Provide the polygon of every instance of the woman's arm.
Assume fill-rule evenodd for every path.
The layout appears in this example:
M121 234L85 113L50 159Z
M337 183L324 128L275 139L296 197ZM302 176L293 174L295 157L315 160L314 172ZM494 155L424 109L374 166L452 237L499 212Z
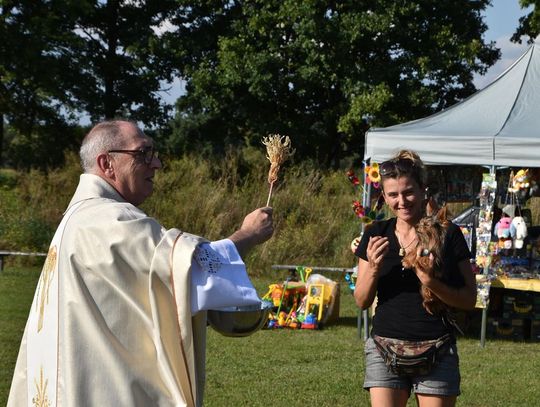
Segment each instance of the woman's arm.
M363 309L367 309L374 301L376 293L378 276L383 259L388 250L388 238L379 236L374 236L369 238L368 246L366 251L367 261L361 258L359 259L358 272L354 293L354 297L357 305Z
M445 303L450 306L463 309L472 309L475 307L477 294L476 285L476 280L470 263L468 259L465 259L458 263L458 268L464 279L465 283L463 287L457 288L451 287L446 284L437 278L431 277L419 267L415 267L415 271L421 283L431 290L433 293Z

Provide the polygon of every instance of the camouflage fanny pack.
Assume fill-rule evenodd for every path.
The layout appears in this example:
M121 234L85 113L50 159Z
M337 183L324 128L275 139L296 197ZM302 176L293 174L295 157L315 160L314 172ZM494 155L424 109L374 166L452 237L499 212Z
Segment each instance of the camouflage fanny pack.
M425 375L429 373L440 357L447 352L454 339L451 334L447 334L437 339L422 341L408 341L377 336L373 334L373 339L379 352L387 365L388 370L400 376L410 376Z

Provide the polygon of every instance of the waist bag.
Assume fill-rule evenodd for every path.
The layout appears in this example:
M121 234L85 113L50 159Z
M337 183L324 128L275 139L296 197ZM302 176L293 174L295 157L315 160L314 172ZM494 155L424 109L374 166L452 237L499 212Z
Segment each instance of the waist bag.
M425 375L429 373L436 364L439 359L447 352L454 340L452 334L447 334L437 339L422 341L408 341L390 338L382 337L374 335L373 339L380 354L385 362L388 370L400 376L410 376Z

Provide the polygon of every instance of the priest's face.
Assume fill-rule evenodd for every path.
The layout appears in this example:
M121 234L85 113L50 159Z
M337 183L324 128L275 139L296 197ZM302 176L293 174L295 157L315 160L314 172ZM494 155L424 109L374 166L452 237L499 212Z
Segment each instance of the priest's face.
M157 156L153 154L153 143L152 139L148 137L139 129L131 123L126 122L123 126L122 131L122 145L116 150L110 152L113 161L114 175L112 183L116 190L129 202L137 206L141 204L153 191L153 183L155 171L162 167L161 162Z

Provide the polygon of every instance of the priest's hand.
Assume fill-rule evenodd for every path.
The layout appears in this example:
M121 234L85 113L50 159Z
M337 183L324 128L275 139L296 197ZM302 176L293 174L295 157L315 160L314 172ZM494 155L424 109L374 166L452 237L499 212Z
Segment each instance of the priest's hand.
M243 256L255 246L266 241L273 235L272 207L262 207L250 213L245 217L239 230L232 234L229 238L236 246L241 256Z

